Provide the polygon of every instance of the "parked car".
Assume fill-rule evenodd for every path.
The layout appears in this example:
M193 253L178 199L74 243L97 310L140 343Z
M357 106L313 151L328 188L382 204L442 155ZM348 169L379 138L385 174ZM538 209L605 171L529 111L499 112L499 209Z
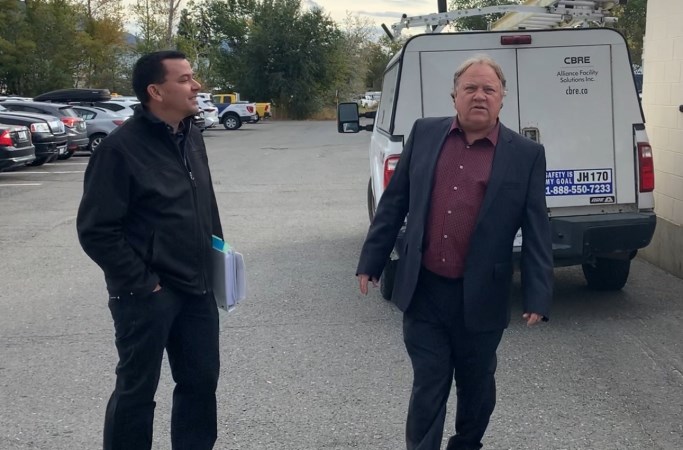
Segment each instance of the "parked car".
M30 101L32 101L32 99L27 97L13 96L0 96L0 102L8 100Z
M94 106L104 108L112 111L119 115L129 117L133 115L136 107L140 105L140 102L137 100L133 100L127 99L123 100L115 98L108 101L104 101L92 102L88 104L82 103L80 104L86 106Z
M218 114L218 109L214 103L209 99L204 98L198 96L197 100L200 108L204 111L204 117L206 124L206 128L211 128L219 123Z
M67 134L67 152L59 156L59 159L69 159L76 151L87 150L89 145L85 122L76 114L71 105L56 103L30 101L5 101L1 104L9 110L13 111L46 114L56 116L65 125Z
M80 117L85 120L89 142L88 149L91 153L95 151L104 138L108 136L111 132L126 121L128 117L123 117L110 110L97 107L73 106L73 108Z
M115 101L128 102L128 101L132 102L136 102L139 103L139 101L136 96L124 96L116 94L113 94L110 99L110 100Z
M0 104L0 122L13 125L22 125L27 127L31 133L31 139L35 148L35 160L29 165L38 166L57 159L59 155L67 153L67 135L64 124L57 117L43 114L8 111Z
M25 126L0 123L0 171L4 171L31 163L36 160L35 148L31 141L31 134L29 129Z

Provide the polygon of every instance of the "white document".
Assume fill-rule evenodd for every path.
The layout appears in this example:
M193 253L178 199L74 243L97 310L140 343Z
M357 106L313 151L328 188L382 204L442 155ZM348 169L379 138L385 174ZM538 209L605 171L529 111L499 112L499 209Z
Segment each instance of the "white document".
M243 255L233 250L224 244L222 240L214 237L214 243L212 251L213 267L213 284L214 294L218 307L227 311L234 309L238 304L246 298L246 273Z

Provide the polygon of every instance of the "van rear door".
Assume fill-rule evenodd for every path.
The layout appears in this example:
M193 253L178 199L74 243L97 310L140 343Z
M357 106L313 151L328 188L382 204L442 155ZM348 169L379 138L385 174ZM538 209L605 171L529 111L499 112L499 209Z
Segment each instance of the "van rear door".
M611 45L574 45L518 49L519 109L520 132L542 143L546 149L547 166L546 179L546 195L549 208L587 206L634 202L633 182L621 191L616 183L617 163L615 153ZM621 168L632 166L626 162Z

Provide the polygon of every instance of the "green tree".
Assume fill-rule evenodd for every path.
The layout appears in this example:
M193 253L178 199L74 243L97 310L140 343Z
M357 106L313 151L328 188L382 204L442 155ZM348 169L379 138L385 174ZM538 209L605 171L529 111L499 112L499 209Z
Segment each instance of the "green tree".
M169 48L166 44L165 39L167 28L166 23L167 15L166 0L137 0L135 4L131 8L139 31L135 38L137 38L136 51L140 54L142 54Z
M34 95L51 90L75 86L75 75L79 69L81 53L80 42L80 36L82 32L79 21L73 19L79 17L77 5L68 0L32 0L26 7L26 22L30 30L31 40L36 44L33 53L25 55L28 67L24 75L22 90L23 95Z
M624 35L629 46L632 62L638 66L642 65L643 41L645 33L646 22L647 0L631 0L625 5L616 6L612 12L616 16L618 20L614 27Z
M373 42L374 25L369 18L348 13L342 25L342 40L338 78L337 94L340 100L347 100L367 90L373 84L368 82L367 74L372 60L372 53L375 46Z
M381 90L384 72L387 65L393 56L401 50L408 37L402 37L392 41L386 35L382 35L378 42L371 43L368 59L369 63L366 75L366 84L370 90Z
M234 56L235 84L248 99L255 100L272 100L283 114L296 119L307 118L326 104L334 104L334 88L339 85L340 70L343 66L343 36L334 21L319 8L303 11L299 0L264 0L257 4L246 40L231 48Z
M177 37L177 45L179 49L187 54L194 64L197 76L207 90L214 88L225 90L233 90L235 86L234 80L236 76L239 61L235 53L235 49L243 45L247 40L256 4L255 0L208 0L200 2L192 2L188 3L186 12L182 13L179 23Z
M13 25L0 27L0 93L22 95L27 88L26 73L30 70L31 59L27 57L35 52L36 44L26 21L26 14L24 6L15 0L0 0L0 23Z
M79 34L79 42L82 53L80 63L80 69L77 74L77 84L89 87L108 88L113 91L120 92L126 83L125 72L128 68L124 61L127 50L127 46L124 40L123 7L122 0L86 0L81 6L82 22L84 26L83 32Z

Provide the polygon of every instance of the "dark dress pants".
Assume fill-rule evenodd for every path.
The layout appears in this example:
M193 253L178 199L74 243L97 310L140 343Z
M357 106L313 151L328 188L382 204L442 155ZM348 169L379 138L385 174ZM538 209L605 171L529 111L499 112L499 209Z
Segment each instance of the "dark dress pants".
M147 296L124 296L110 299L109 304L115 327L115 339L119 360L116 370L116 386L107 406L104 429L104 450L151 450L155 403L154 398L159 380L164 349L166 349L175 385L171 421L172 450L208 450L213 448L217 435L216 400L215 394L219 373L219 354L218 339L219 323L217 307L212 292L202 296L190 296L165 287Z
M463 308L463 285L461 279L455 280L443 278L422 268L412 303L403 318L404 341L413 366L414 378L406 428L407 450L437 450L441 448L447 403L454 378L456 383L457 403L455 427L456 434L449 439L447 450L461 450L480 449L482 439L495 406L496 392L494 375L496 368L496 350L504 330L480 333L470 332L464 327Z

